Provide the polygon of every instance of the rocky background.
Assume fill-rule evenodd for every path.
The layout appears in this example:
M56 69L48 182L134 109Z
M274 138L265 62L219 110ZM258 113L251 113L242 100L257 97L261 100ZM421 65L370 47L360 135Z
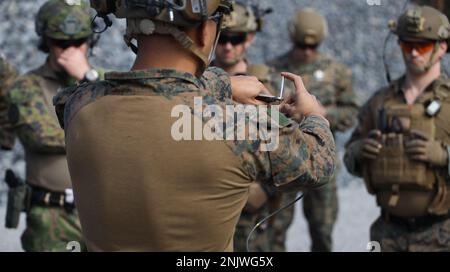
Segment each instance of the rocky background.
M258 36L249 53L249 59L255 63L265 62L289 50L291 46L287 30L287 21L298 8L312 7L323 13L328 20L330 35L319 49L332 56L352 68L355 82L354 86L361 104L376 90L386 84L385 73L382 60L384 42L389 32L387 28L388 20L397 18L407 4L407 0L290 0L248 0L247 2L259 3L263 7L272 7L274 12L266 17L264 29ZM45 60L45 55L36 49L38 38L34 31L34 18L43 0L0 0L0 38L0 52L23 73L38 66ZM368 231L370 224L378 214L373 198L367 194L360 180L353 178L343 169L339 175L339 185L340 209L339 218L334 235L336 251L364 251L369 240ZM101 36L98 46L93 51L92 62L93 66L117 70L126 70L132 65L133 55L123 42L124 23L116 20L111 28ZM0 250L20 250L19 238L20 230L7 230L3 228L5 186L0 181ZM310 247L304 218L299 214L289 232L288 250L307 251ZM385 52L393 79L400 76L404 68L400 56L395 37L391 35ZM14 152L0 152L0 174L5 169L11 167L23 174L24 163L20 144ZM342 153L342 147L350 134L338 135L338 144ZM450 66L447 58L443 69Z

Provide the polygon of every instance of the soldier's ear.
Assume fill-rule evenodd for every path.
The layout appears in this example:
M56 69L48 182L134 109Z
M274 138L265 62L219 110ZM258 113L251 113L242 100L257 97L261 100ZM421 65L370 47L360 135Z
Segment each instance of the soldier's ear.
M440 41L440 46L441 50L445 53L444 54L448 51L448 43L445 41L441 42Z
M245 48L248 49L251 45L253 42L255 38L255 33L248 33L247 36L245 43Z
M217 27L216 25L213 21L209 20L204 22L197 28L195 40L196 44L201 48L209 48L210 46L214 46L214 44L217 32Z

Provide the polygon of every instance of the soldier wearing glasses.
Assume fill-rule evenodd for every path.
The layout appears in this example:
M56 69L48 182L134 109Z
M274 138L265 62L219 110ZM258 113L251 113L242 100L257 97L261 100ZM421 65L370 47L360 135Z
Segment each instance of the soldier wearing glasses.
M40 39L39 49L48 54L46 61L42 66L18 78L6 95L9 120L8 129L12 129L24 147L26 160L26 183L29 189L25 207L27 214L27 226L22 236L22 246L25 251L65 251L68 242L76 241L83 245L79 220L74 206L71 181L68 169L65 151L64 131L60 128L52 102L53 96L62 88L74 85L83 81L95 81L99 78L97 71L92 68L88 61L87 56L92 39L91 18L87 5L83 4L74 5L73 1L49 0L40 9L36 18L36 31Z
M345 163L349 171L355 175L363 177L369 192L376 196L377 203L381 210L381 215L371 226L371 240L380 242L382 251L450 251L450 221L449 217L450 201L449 192L450 112L450 82L441 72L441 60L448 50L448 40L450 36L450 25L447 17L436 9L426 6L413 6L400 16L397 22L391 22L390 28L398 37L406 69L405 74L374 94L362 108L359 115L359 123L348 144L345 156Z

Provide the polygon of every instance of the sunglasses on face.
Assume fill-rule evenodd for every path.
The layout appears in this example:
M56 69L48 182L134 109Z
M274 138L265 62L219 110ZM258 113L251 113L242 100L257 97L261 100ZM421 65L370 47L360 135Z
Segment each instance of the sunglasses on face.
M245 42L247 38L247 34L246 33L238 34L228 34L222 33L219 39L218 43L222 45L224 45L228 43L232 43L230 44L235 45L241 44Z
M421 55L425 54L432 51L434 47L435 43L431 42L415 42L401 41L400 39L399 43L401 48L405 53L410 54L411 54L413 50L415 50Z
M87 39L69 40L61 40L51 39L50 42L51 45L59 48L66 49L70 47L79 47L88 41L87 40Z
M296 48L304 50L310 49L311 50L315 50L317 49L319 45L317 44L310 45L306 44L302 44L298 43L296 44Z

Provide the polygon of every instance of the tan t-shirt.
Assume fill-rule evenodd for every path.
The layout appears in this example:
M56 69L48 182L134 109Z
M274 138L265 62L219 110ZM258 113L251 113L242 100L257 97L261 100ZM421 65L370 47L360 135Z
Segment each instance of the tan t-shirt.
M67 90L54 100L60 120L65 127L69 168L74 186L76 201L85 238L89 249L93 251L233 251L232 240L236 223L248 196L248 188L253 181L271 182L279 186L295 188L317 186L326 181L333 173L334 142L326 121L319 117L309 117L300 127L290 122L281 123L280 147L274 152L260 152L258 141L192 140L175 141L171 134L172 126L179 117L171 117L174 105L191 105L195 96L203 97L203 104L231 104L231 93L228 76L220 69L209 69L200 79L188 74L172 70L154 70L124 73L111 73L106 75L107 80L93 85L83 85L76 89ZM188 112L192 122L197 118Z

